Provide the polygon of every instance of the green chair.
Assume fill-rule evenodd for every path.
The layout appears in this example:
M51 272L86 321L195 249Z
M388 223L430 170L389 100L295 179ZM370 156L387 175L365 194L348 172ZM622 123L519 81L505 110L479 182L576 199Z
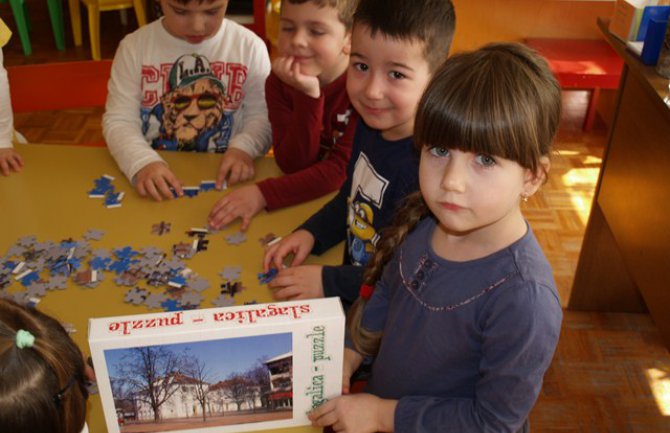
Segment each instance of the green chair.
M16 24L25 56L32 54L32 49L29 34L31 25L27 7L26 0L9 0ZM62 0L47 0L47 3L55 41L57 49L63 51L65 47L64 22L63 13ZM0 0L3 4L8 0Z

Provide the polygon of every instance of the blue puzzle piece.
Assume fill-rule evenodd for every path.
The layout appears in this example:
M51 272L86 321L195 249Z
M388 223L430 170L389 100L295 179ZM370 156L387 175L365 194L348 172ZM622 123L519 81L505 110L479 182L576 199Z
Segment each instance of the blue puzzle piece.
M129 259L135 256L139 255L139 252L133 250L130 246L126 246L126 247L121 248L113 250L113 251L117 258L121 259L121 260L125 259Z
M24 276L19 280L21 284L25 287L28 287L35 282L39 281L40 277L38 272L34 271L33 271Z
M130 265L131 265L140 261L139 260L124 259L116 261L109 266L109 271L113 271L117 274L120 274L129 269Z
M124 194L125 193L121 192L118 193L110 192L106 194L105 199L104 205L107 207L117 207L121 206L121 201L123 198Z
M199 192L199 188L197 187L184 187L183 190L184 195L190 198L196 197L197 196Z
M180 287L182 287L186 285L187 281L183 276L179 275L173 277L169 280L169 284L174 286L176 285Z
M200 186L200 190L203 192L207 192L210 191L215 190L216 186L216 185L215 181L202 181Z
M272 268L266 273L258 273L257 276L260 284L266 284L273 280L276 276L278 272L276 268Z
M179 311L183 310L179 302L173 299L169 299L161 303L161 305L164 309L167 312Z
M112 259L110 258L99 257L95 257L89 261L89 264L92 270L109 270L109 268L112 263Z

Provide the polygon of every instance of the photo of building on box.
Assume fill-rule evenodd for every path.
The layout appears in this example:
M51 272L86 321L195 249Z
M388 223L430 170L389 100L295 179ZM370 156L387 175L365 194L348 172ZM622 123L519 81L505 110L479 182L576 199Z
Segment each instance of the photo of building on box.
M291 333L274 334L183 343L104 350L120 432L130 433L186 430L289 419L293 418L293 353Z

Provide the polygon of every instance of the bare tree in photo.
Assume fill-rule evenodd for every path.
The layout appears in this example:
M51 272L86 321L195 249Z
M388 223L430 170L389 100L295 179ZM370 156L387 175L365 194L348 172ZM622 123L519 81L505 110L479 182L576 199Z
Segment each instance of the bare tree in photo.
M247 399L248 389L250 385L249 381L242 375L238 373L232 373L225 382L226 386L224 392L226 397L233 401L237 406L237 410L241 411L241 406Z
M186 360L183 372L194 380L194 397L198 402L202 409L202 416L203 422L206 421L206 415L209 399L209 386L210 384L208 380L210 375L205 363L196 357L190 356Z
M257 361L257 364L246 372L246 377L249 382L255 385L256 389L261 401L262 407L266 409L269 408L269 396L271 388L269 371L262 359Z
M125 419L127 414L132 414L132 419L137 419L138 417L137 401L134 394L126 382L126 381L117 377L110 377L110 383L112 390L112 394L114 398L114 403L117 413L121 411L121 416Z
M137 399L149 405L154 413L154 422L160 422L160 408L178 389L179 384L175 380L175 374L183 368L184 361L183 357L161 346L149 346L132 348L122 356L121 361L119 379L129 386Z

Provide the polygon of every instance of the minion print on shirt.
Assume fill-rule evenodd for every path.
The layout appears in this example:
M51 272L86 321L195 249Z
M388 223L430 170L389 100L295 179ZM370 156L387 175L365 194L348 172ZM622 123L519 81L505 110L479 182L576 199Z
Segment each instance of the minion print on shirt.
M179 57L170 68L167 83L167 91L160 96L159 103L150 108L141 108L143 134L150 140L152 148L159 150L195 151L201 152L208 151L223 152L227 149L233 126L233 116L226 109L230 99L221 80L213 73L207 58L197 54L190 54Z
M375 209L380 209L383 203L385 191L388 189L389 181L375 171L364 152L358 158L355 165L352 180L352 187L348 201L348 229L347 238L350 257L353 265L365 266L374 253L376 244L379 239L379 235L374 225L375 215Z

